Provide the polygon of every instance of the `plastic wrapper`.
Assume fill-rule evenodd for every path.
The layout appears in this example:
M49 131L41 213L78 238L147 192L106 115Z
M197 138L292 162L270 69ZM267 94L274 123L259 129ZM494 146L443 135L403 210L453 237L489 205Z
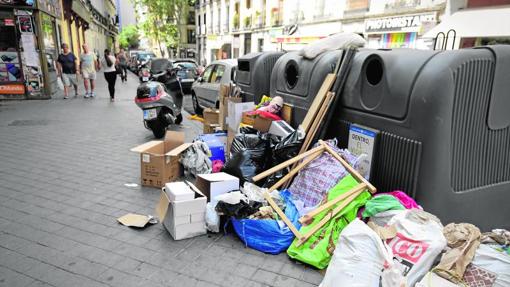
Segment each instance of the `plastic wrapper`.
M213 205L210 201L206 206L206 226L207 230L214 233L218 233L220 229L220 218Z
M198 174L206 174L211 173L212 169L212 164L209 158L210 151L208 147L204 142L200 141L195 141L184 153L181 157L180 161L184 167L186 176L187 175L191 174L195 176Z

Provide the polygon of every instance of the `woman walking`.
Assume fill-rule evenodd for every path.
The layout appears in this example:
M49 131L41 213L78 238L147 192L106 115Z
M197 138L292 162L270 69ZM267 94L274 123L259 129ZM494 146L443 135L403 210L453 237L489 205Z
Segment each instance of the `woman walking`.
M110 100L113 102L114 101L115 85L117 76L116 67L116 57L112 55L109 49L105 49L104 54L104 59L103 59L105 67L104 74L105 78L108 83L108 88L110 96Z

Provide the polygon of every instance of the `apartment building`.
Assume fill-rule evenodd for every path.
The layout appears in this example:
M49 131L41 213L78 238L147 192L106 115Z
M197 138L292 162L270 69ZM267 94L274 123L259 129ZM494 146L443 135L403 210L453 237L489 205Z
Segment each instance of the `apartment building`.
M312 42L338 32L353 32L365 36L370 48L393 48L400 47L430 49L434 40L422 38L423 34L437 25L445 10L447 0L320 0L313 1L301 0L199 0L196 5L197 39L197 49L199 61L208 63L214 59L233 58L252 52L276 50L297 50Z

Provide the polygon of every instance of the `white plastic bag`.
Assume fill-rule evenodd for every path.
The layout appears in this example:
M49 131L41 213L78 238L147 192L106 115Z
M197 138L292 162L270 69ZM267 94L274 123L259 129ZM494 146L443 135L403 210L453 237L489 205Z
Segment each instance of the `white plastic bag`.
M374 287L378 287L385 263L391 262L392 256L391 252L376 233L362 221L356 218L341 232L337 245L332 258L320 287L341 287L345 286Z
M476 252L473 260L466 270L464 281L468 281L466 279L467 273L485 273L485 280L482 280L478 281L477 276L470 276L474 286L475 282L481 285L486 280L494 281L492 287L506 287L510 286L510 255L504 253L495 249L489 245L481 244L480 245Z
M244 202L248 202L248 200L247 196L239 191L233 191L235 192L230 192L218 195L214 197L215 202L223 201L224 202L233 205L238 204L242 201Z
M313 59L323 52L328 51L342 49L349 47L362 47L367 43L360 35L353 33L347 33L339 33L331 35L327 37L314 42L313 44L309 44L300 51L300 55L308 59Z
M439 220L434 215L418 209L409 209L394 216L388 223L388 225L394 225L397 230L397 236L386 241L392 250L394 257L394 262L402 272L407 280L407 286L414 286L430 269L435 259L446 246L447 242L442 232L443 227Z
M213 205L210 201L206 206L206 227L209 231L214 233L218 233L220 229L220 218Z

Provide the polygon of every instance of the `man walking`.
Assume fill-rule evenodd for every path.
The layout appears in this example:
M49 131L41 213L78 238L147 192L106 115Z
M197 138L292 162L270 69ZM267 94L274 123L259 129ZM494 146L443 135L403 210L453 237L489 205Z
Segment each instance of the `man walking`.
M57 67L59 75L61 78L64 85L64 99L68 99L69 90L71 85L75 86L74 87L75 93L75 97L79 96L78 95L77 64L77 59L73 53L69 49L68 45L64 42L61 46L62 50L63 50L61 54L59 54L57 61Z
M128 81L127 80L127 57L125 53L124 49L121 48L120 51L117 56L117 61L120 65L121 71L121 78L122 82Z
M84 85L86 93L84 98L90 98L88 97L94 98L95 96L94 91L95 87L96 71L98 69L99 65L97 58L95 54L89 50L88 46L86 43L82 45L83 51L80 57L80 68L82 75L84 79ZM90 90L89 87L89 82L90 84Z

